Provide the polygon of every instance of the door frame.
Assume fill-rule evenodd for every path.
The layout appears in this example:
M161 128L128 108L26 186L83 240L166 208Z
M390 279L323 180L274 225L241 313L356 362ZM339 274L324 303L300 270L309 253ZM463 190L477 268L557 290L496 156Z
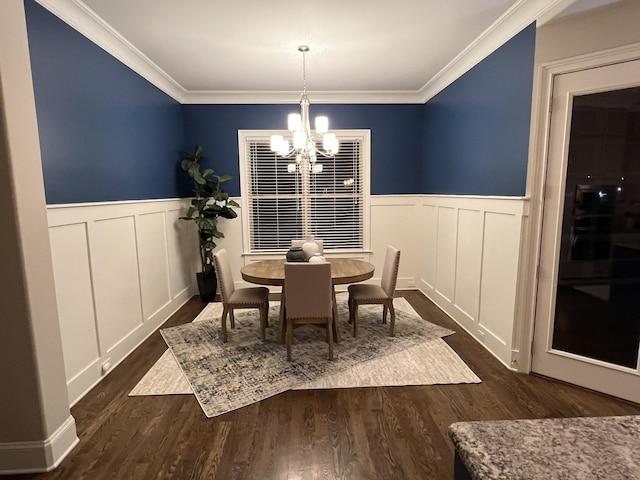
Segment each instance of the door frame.
M548 166L548 152L554 79L558 75L640 59L640 43L623 46L540 64L534 74L527 183L520 250L518 284L516 298L516 323L514 327L514 345L518 348L517 363L511 366L522 372L531 373L538 284L539 274L546 178Z

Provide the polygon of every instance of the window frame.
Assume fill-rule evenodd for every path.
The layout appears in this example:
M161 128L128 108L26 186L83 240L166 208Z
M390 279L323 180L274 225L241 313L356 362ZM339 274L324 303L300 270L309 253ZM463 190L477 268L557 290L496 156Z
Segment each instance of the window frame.
M282 253L286 250L268 250L252 251L250 243L250 231L248 195L245 193L249 191L247 168L247 141L258 140L268 143L272 135L291 136L287 130L244 130L238 130L238 141L240 184L240 202L242 214L242 221L243 255L263 256ZM369 129L348 129L336 130L332 129L331 132L336 134L339 140L343 139L361 139L361 180L363 189L362 196L362 226L363 244L362 248L332 249L330 253L348 253L355 252L359 253L370 252L370 167L371 133Z

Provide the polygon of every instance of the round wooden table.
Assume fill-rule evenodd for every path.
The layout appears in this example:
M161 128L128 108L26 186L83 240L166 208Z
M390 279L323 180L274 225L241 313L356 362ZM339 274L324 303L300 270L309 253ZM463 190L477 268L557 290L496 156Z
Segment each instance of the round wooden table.
M374 273L375 266L368 262L360 260L344 258L328 258L327 262L331 263L332 279L333 285L357 283L372 278ZM262 285L284 286L284 267L285 259L278 259L276 260L267 260L250 263L241 268L241 274L243 279L249 282Z
M285 314L284 267L285 259L276 259L253 262L246 265L241 268L241 275L244 280L256 284L278 286L282 286L280 316L280 326L279 339L280 343L284 343L285 327ZM348 284L360 282L372 278L374 273L375 268L373 264L362 260L343 258L328 258L327 262L331 263L332 281L333 285ZM337 322L337 307L335 304L335 288L334 290L334 306ZM339 341L338 329L336 327L336 341Z

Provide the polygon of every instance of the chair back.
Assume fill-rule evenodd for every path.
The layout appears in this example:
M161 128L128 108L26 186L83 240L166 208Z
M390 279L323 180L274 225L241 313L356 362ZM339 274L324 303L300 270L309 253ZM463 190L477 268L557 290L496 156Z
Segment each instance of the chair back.
M399 267L400 251L396 247L389 245L386 250L385 261L382 274L381 286L389 297L393 297L395 292Z
M291 246L294 247L302 247L303 244L306 243L306 240L293 239L295 240L291 240ZM312 241L318 245L318 253L323 253L323 240L319 239L315 239Z
M311 319L332 317L333 305L331 270L331 263L312 264L299 262L300 263L285 263L284 267L285 277L285 290L286 314L288 318L297 319Z
M220 295L222 303L224 304L229 302L231 296L235 290L235 286L226 249L222 249L214 254L214 267L216 272Z

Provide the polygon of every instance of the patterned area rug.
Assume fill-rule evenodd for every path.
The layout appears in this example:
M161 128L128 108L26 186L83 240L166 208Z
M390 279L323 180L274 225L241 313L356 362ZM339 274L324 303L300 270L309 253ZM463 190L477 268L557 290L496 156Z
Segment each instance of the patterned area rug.
M334 346L335 361L329 362L324 330L313 326L299 327L294 333L293 362L286 362L286 347L276 343L279 302L272 302L269 315L271 325L267 330L267 341L261 342L256 311L240 311L236 316L236 330L229 330L229 342L223 345L220 339L220 304L214 303L207 306L193 323L162 330L162 334L170 348L129 395L194 393L208 418L216 416L291 389L360 387L364 386L463 383L480 383L479 379L441 338L454 332L422 320L403 297L396 299L396 337L388 337L388 325L381 324L381 306L360 307L359 334L354 340L347 319L346 294L338 294L338 298L342 341Z

